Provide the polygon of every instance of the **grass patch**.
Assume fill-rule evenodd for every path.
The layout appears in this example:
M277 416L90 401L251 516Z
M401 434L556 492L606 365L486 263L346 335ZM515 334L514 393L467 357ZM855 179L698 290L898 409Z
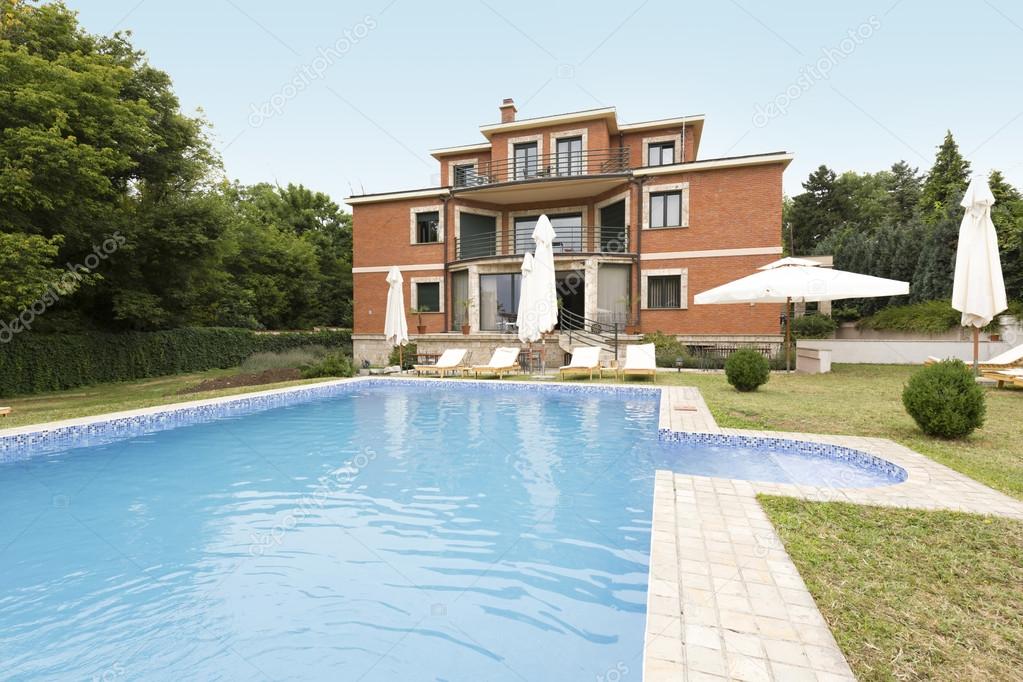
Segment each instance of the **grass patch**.
M908 510L837 503L817 503L782 497L760 496L761 501L859 680L913 680L936 679L990 680L1020 679L1023 665L1023 522L953 512Z
M12 412L8 417L0 418L0 428L14 427L37 423L97 415L106 413L271 389L319 381L315 379L290 381L256 386L247 386L181 395L181 391L192 387L206 380L230 377L238 373L237 368L184 374L134 381L104 384L82 388L1 400L3 405L12 407Z

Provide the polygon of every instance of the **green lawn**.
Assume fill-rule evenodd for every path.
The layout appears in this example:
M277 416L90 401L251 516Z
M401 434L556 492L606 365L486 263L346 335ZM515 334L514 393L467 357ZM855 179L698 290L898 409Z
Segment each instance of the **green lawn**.
M147 407L177 402L188 401L256 391L323 380L301 380L256 386L243 387L198 393L180 394L180 390L195 386L205 379L224 377L237 373L237 369L225 369L155 378L135 381L96 385L72 390L5 399L0 399L0 405L12 407L12 412L8 417L0 418L0 428L12 427Z
M1023 673L1023 523L968 514L860 506L843 503L817 503L782 497L761 496L761 501L859 680L1020 680Z

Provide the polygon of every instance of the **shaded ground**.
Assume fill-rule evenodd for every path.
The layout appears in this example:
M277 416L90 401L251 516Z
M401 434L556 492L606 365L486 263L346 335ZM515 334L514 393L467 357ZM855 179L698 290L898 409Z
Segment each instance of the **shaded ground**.
M238 387L255 386L292 381L301 379L301 371L297 369L276 368L266 370L256 373L243 373L220 377L206 379L195 385L182 389L178 393L184 395Z

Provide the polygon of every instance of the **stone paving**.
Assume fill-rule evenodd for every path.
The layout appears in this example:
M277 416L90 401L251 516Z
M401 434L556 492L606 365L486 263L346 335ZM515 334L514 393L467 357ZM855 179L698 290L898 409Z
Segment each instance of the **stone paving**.
M1023 504L911 450L886 439L720 429L695 388L665 388L662 397L660 429L806 440L852 447L887 459L908 471L906 482L874 488L842 488L754 482L656 472L643 678L646 682L718 680L846 681L855 679L831 632L756 497L760 492L815 500L838 500L864 504L964 511L1023 519Z

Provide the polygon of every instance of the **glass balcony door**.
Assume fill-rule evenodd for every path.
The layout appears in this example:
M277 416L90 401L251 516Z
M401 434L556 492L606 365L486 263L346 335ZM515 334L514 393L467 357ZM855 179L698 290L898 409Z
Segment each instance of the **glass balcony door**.
M537 176L538 168L538 146L536 142L529 143L517 144L514 147L514 180L523 180L533 178Z
M582 175L584 173L583 162L582 141L581 137L568 138L558 139L556 143L556 172L558 176Z

